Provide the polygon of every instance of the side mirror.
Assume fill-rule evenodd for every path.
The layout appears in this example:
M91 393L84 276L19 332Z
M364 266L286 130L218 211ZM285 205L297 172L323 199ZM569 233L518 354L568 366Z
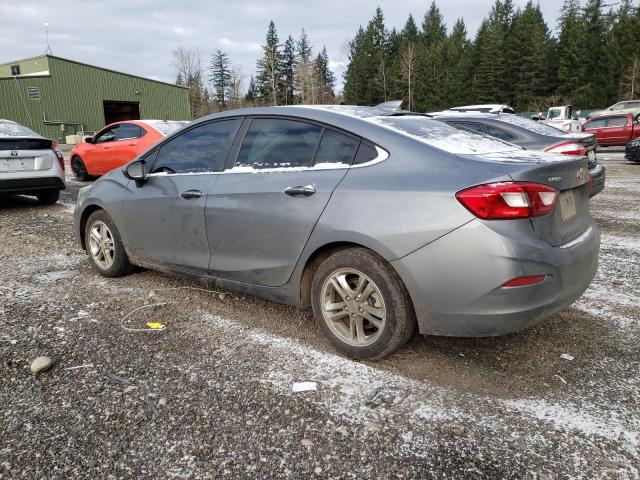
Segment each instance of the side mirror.
M85 143L93 144L94 142L94 138L92 137L88 137L85 139Z
M137 160L127 165L123 173L129 179L135 181L137 186L141 187L144 182L146 178L146 162L143 160Z

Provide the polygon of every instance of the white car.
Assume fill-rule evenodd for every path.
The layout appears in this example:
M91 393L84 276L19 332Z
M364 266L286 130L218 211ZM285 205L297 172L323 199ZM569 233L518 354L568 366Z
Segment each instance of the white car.
M0 195L8 195L21 194L35 196L41 204L52 204L58 201L60 190L65 189L64 164L63 156L57 148L57 142L46 138L18 123L8 120L0 119Z

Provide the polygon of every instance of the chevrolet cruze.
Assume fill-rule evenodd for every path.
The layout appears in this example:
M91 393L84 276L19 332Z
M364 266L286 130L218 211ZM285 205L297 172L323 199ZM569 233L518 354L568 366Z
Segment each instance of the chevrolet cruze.
M100 274L111 278L129 273L135 265L194 278L222 287L312 309L323 332L338 350L355 358L379 358L398 350L417 329L422 334L458 336L493 336L520 330L570 305L585 291L596 272L600 235L589 213L589 178L587 160L524 150L511 144L466 132L420 115L372 108L370 107L276 107L229 111L205 117L168 137L121 169L114 170L80 193L74 215L78 240Z

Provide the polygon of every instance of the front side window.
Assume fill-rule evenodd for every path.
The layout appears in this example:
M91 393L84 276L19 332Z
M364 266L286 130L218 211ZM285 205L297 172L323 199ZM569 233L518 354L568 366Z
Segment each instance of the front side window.
M626 126L627 124L627 117L625 116L617 116L615 117L610 117L607 122L607 127L619 127Z
M324 131L315 159L314 165L331 164L342 164L351 165L359 145L360 141L351 137L335 131L328 129Z
M486 130L488 135L498 138L502 140L509 141L514 139L514 136L505 130L491 125L485 125Z
M588 122L584 125L584 129L592 129L603 128L605 125L606 119L596 119L589 122Z
M109 142L114 141L116 138L117 132L120 126L121 125L116 125L116 126L109 128L101 133L95 138L94 143L97 144Z
M275 119L259 118L252 121L243 141L236 164L236 168L268 169L275 168L310 167L319 139L322 128L316 125L298 121L283 119Z
M116 134L115 140L134 139L139 139L142 135L142 130L139 126L134 124L125 123L120 125Z
M223 169L230 147L238 127L240 120L233 119L203 124L191 129L173 138L160 148L151 173L193 173L218 172Z
M614 110L621 110L626 107L624 102L620 102L620 103L615 104L609 109Z

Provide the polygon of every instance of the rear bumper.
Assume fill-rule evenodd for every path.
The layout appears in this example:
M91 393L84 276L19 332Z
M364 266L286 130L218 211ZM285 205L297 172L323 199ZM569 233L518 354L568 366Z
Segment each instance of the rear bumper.
M603 190L605 186L606 170L604 166L598 164L593 170L589 170L592 176L592 189L590 195L592 197L599 193Z
M41 190L50 189L54 189L61 190L65 188L65 184L60 177L55 176L51 177L16 178L8 179L0 179L0 194L10 194L29 193Z
M520 224L515 235L507 236L494 230L481 221L474 220L442 238L392 263L404 281L412 298L421 334L473 337L504 335L528 327L570 305L586 290L596 273L600 239L599 232L593 222L580 238L562 247L552 247L530 234L524 235L528 226L524 222ZM548 275L543 282L528 286L507 288L501 287L507 280L528 275Z

